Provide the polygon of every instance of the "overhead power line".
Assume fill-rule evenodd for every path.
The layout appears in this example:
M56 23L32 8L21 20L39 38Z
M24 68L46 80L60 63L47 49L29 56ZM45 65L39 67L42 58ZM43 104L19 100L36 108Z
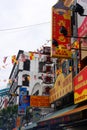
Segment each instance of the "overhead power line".
M10 28L0 29L0 31L7 31L16 30L23 29L33 26L38 26L43 24L47 24L51 22L44 22L42 23L41 23L29 25L18 27Z

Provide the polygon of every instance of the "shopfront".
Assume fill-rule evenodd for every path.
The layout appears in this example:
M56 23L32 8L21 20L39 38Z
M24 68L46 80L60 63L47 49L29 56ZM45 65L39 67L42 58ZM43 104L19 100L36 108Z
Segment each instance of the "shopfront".
M73 110L72 110L60 115L61 116L56 115L58 116L52 118L48 120L43 121L38 123L38 125L36 129L39 130L84 130L82 129L86 130L87 128L87 105L84 106L76 108Z

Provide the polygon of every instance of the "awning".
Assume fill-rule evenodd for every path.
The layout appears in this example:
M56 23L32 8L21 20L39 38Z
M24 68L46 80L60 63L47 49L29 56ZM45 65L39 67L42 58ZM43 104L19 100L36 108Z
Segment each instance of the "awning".
M69 107L61 110L57 112L56 112L45 119L45 118L42 120L41 120L37 123L39 128L44 128L42 127L48 128L49 126L53 129L57 129L65 127L67 128L69 126L76 126L76 125L78 126L87 124L87 105L81 106L83 107L77 107L76 109L76 105Z
M37 126L37 123L32 123L32 124L22 128L22 130L28 130L32 128Z
M39 122L40 122L54 118L59 117L57 116L62 116L62 115L67 113L76 108L77 106L78 105L73 105L66 108L64 108L55 112L49 114L45 116L45 117L38 121Z
M83 122L84 113L85 115L84 122L86 120L87 123L87 114L86 116L87 110L87 105L85 105L81 107L75 108L76 106L77 105L69 107L67 108L69 109L63 109L57 112L56 112L48 117L44 119L39 121L38 123L39 127L41 124L41 127L43 123L44 125L46 121L47 125L49 122L51 126L51 122L53 127L53 125L56 126L55 123L58 123L56 124L60 126L61 125L69 125L70 122L75 123L77 123L79 121Z

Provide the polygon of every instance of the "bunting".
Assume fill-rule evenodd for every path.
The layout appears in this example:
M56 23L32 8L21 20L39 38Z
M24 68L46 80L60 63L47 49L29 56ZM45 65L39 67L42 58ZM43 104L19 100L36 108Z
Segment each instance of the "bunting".
M20 54L18 60L16 59L16 55L5 56L3 58L0 58L0 60L3 60L1 61L1 65L0 65L0 71L3 70L3 69L6 70L8 66L8 65L11 65L11 64L14 65L14 64L18 64L19 61L25 62L28 58L29 60L34 60L35 58L34 52L29 52L29 55L27 56L25 54ZM9 82L8 79L0 79L0 82L7 82L11 84L14 81L14 82L17 82L17 79L9 79ZM40 53L41 51L40 49L42 49L41 47L40 49L37 49L36 53L38 53L39 56L38 58L41 58L42 54ZM36 80L36 75L34 75L34 80ZM30 77L27 77L28 80L30 80ZM25 80L25 78L21 80ZM10 57L10 60L9 60ZM9 61L10 61L10 62ZM43 77L43 76L42 76Z

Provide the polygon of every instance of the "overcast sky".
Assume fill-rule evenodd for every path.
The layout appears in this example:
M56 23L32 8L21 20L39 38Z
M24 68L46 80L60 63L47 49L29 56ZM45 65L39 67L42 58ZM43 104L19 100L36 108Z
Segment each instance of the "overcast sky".
M11 56L13 55L17 55L17 54L19 50L30 51L34 51L38 49L46 43L50 45L52 43L47 43L47 41L51 39L51 10L52 6L59 0L0 0L0 89L5 88L7 84L8 79L11 72L12 67L11 60ZM7 60L5 65L3 62L3 58L6 57L7 55ZM87 2L87 0L77 0L79 3L84 2ZM85 3L83 4L87 5Z
M13 55L17 55L18 51L20 50L29 51L33 51L38 49L47 42L47 40L51 39L51 7L59 0L0 0L0 89L5 88L11 71L12 66L11 61L11 56ZM6 55L8 57L6 63L4 66L3 59ZM22 27L24 28L21 28ZM18 29L19 28L21 29Z

